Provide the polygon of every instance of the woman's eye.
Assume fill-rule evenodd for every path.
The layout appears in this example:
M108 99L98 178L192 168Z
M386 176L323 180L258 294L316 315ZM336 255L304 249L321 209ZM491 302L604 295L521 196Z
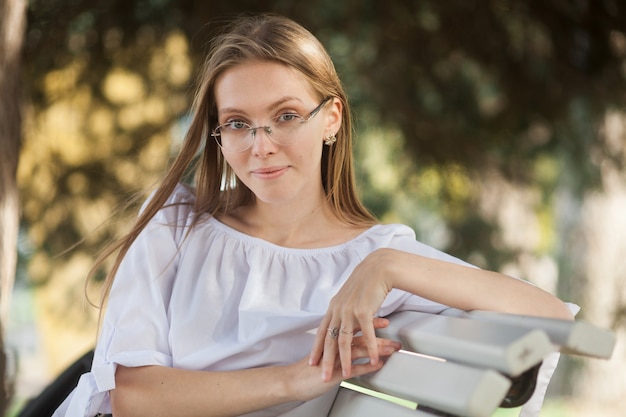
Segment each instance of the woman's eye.
M231 120L233 121L229 121L225 124L229 129L236 130L240 130L248 128L248 124L240 120Z
M285 113L280 115L275 119L279 122L289 122L298 120L301 118L299 114L295 113Z

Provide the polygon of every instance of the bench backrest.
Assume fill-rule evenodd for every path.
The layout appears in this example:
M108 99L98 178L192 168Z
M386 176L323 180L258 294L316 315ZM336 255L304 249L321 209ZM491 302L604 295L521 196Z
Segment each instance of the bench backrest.
M382 369L376 373L347 381L338 392L328 417L354 417L455 416L484 417L491 416L498 407L516 407L528 401L535 389L542 362L548 357L553 364L546 370L550 377L558 359L556 352L609 359L615 344L615 334L582 321L557 320L480 311L467 313L455 309L440 315L415 312L399 312L390 316L390 326L379 331L379 336L401 341L404 349L392 355Z

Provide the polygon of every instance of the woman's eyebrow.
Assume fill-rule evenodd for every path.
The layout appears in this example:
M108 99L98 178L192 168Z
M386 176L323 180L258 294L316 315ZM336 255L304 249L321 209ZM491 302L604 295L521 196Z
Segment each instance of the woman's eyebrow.
M303 103L301 99L297 97L293 96L286 96L282 98L271 104L267 109L270 111L275 109L288 102L292 101L296 101L300 103L301 104Z
M291 101L296 101L302 104L302 100L300 98L293 96L285 96L267 106L266 110L270 111L274 110L284 104ZM226 107L218 109L219 114L227 114L238 113L246 115L248 113L244 110L236 107Z

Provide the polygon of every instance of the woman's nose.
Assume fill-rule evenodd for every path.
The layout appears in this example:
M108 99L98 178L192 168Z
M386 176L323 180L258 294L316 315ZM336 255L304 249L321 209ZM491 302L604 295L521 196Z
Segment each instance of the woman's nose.
M275 152L277 144L271 139L271 129L268 125L264 127L258 127L254 130L251 133L253 137L253 141L252 150L254 155L258 157L265 157Z

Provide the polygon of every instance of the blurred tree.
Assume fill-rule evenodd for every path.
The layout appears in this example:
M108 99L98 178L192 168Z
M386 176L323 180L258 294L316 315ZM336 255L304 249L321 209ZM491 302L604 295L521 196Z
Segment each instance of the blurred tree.
M626 12L615 0L592 2L477 0L372 2L368 1L322 1L299 4L277 1L244 1L221 3L192 0L80 1L65 2L33 0L31 6L26 52L30 70L47 72L81 57L87 70L81 72L77 82L96 87L125 48L138 39L149 43L146 32L163 33L172 28L182 31L190 41L190 55L195 68L206 42L225 19L242 11L273 11L292 16L318 34L330 49L343 76L359 113L367 108L379 116L376 121L388 128L399 128L416 166L456 164L466 168L471 177L489 165L511 180L524 183L534 180L534 165L537 158L550 157L567 166L572 189L581 194L588 186L599 185L598 162L588 157L592 151L616 160L598 135L595 123L611 106L622 106L625 80L622 65ZM458 218L451 243L461 256L467 255L464 243L474 228L466 228L462 222L487 225L489 219ZM41 82L32 89L35 105L46 105ZM139 67L146 60L140 56L129 58L128 66ZM31 80L42 80L42 74L31 73ZM453 197L444 193L441 198L451 204ZM375 195L369 205L378 207Z
M18 216L18 194L16 176L21 130L21 104L20 77L21 48L26 20L26 2L22 0L0 0L0 417L5 414L11 395L11 383L7 374L7 358L4 345L3 326L7 321L10 299L15 275L17 252Z

